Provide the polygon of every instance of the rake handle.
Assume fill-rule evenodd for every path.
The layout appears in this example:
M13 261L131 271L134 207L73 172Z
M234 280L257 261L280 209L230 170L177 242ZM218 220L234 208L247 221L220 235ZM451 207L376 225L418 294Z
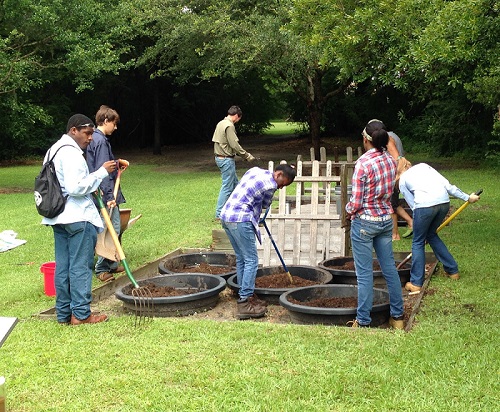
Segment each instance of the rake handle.
M112 238L114 244L117 250L120 260L123 264L127 275L129 279L135 288L139 288L139 286L132 274L128 265L126 261L125 256L117 235L105 206L104 205L101 195L98 190L93 194L99 205L100 210L109 232Z

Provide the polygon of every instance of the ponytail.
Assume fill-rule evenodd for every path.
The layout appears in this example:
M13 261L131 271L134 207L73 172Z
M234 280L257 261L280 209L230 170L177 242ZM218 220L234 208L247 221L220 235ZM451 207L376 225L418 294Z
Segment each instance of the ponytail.
M389 135L385 129L385 125L379 120L371 120L366 126L363 132L363 136L369 140L376 149L380 152L387 150L387 146L389 139Z

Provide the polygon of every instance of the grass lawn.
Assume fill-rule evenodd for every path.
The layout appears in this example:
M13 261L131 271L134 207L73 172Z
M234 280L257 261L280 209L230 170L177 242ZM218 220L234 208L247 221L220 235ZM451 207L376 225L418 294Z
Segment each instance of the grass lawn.
M297 131L302 129L302 124L297 122L277 121L273 121L271 126L265 130L264 134L271 136L279 136L297 133Z
M495 170L459 165L441 171L452 183L469 192L484 188L480 202L471 205L440 233L459 263L462 278L454 283L438 273L431 281L432 295L426 296L413 330L409 333L380 330L354 330L344 327L311 326L245 321L221 322L188 318L156 318L147 326L134 328L131 316L114 317L104 324L75 327L61 326L33 315L53 306L55 300L44 295L40 264L54 259L52 230L41 225L33 203L32 186L40 165L20 165L0 168L0 230L14 230L27 244L0 254L0 316L15 316L21 320L0 350L0 375L6 376L8 411L343 411L494 411L500 409L499 389L499 307L498 234L500 221L498 175ZM180 247L208 247L211 242L211 230L218 227L213 221L213 212L220 183L220 175L217 169L193 171L168 169L159 158L156 162L134 163L122 176L123 189L133 215L143 213L142 219L122 237L128 263L133 270ZM393 243L395 250L410 251L411 239ZM242 174L244 165L238 164L238 171ZM453 199L455 207L463 202Z

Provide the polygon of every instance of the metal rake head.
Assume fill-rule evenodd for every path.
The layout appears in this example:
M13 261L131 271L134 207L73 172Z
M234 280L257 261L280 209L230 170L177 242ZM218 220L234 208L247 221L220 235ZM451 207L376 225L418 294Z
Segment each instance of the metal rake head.
M146 287L140 287L136 288L133 288L131 292L134 301L135 311L135 319L134 326L142 325L149 321L153 321L152 320L154 313L154 302L152 294L150 290Z

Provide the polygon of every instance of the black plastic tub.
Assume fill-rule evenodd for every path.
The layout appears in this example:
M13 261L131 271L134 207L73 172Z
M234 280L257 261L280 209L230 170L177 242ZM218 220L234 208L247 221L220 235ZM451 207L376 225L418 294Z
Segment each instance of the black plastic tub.
M291 265L287 267L292 276L296 276L323 284L331 283L332 275L327 270L312 266L296 265ZM279 297L282 293L295 288L291 287L289 288L255 288L255 293L262 299L272 304L279 304ZM274 274L283 273L284 271L283 266L271 266L269 267L258 268L256 277L266 276ZM239 287L236 274L227 279L227 285L237 294Z
M198 292L178 296L152 297L152 308L148 307L146 300L139 309L135 298L129 294L133 286L130 284L115 292L116 297L123 302L124 310L137 315L146 316L164 317L185 316L212 309L217 305L219 299L219 295L226 287L226 280L220 276L214 275L194 273L177 273L179 274L163 275L154 277L138 282L140 287L150 283L158 286L171 287L178 289L197 289Z
M357 285L357 280L355 270L349 270L339 269L334 266L341 266L349 262L353 262L353 257L338 257L325 260L319 263L318 266L332 274L332 284L340 284ZM398 272L401 284L403 287L410 279L410 274L411 264L405 264ZM384 278L381 270L374 270L373 274L374 282L374 287L379 288L387 288L386 282ZM378 259L373 259L373 263L378 263ZM395 261L396 266L401 262Z
M289 299L294 299L300 302L305 302L323 298L342 297L357 297L358 290L357 286L351 285L329 284L299 288L283 293L279 298L279 304L288 310L293 323L302 324L319 324L345 326L349 321L353 321L356 317L357 308L330 308L309 306L290 302ZM379 326L387 322L390 316L389 295L387 291L382 289L374 288L374 304L371 313L372 320L371 325L373 327Z
M167 258L158 264L158 270L160 274L167 274L192 272L191 268L198 266L203 263L216 267L232 268L225 273L214 273L215 275L223 277L225 279L236 273L236 256L233 254L218 252L204 252L202 253L197 253L183 254ZM212 273L206 273L212 275Z

